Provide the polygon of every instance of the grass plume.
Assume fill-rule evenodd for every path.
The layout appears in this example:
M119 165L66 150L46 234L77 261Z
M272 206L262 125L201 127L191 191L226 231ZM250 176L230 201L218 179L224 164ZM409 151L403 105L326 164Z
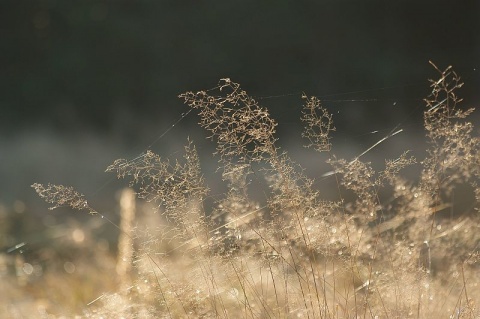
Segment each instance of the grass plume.
M199 117L199 125L205 129L216 146L219 170L229 190L221 197L211 194L200 169L200 158L192 141L188 140L183 158L173 161L149 150L134 160L118 159L106 169L127 180L139 198L154 203L155 210L162 213L163 223L143 237L138 229L136 240L138 247L132 255L138 273L127 295L111 294L102 299L102 305L86 313L87 317L117 317L134 312L144 317L224 318L241 316L247 318L350 318L355 317L418 318L446 317L455 318L477 318L480 314L476 307L480 296L478 277L479 263L478 215L473 208L480 200L480 162L479 141L468 118L474 109L461 110L457 92L463 84L451 67L441 70L432 63L440 78L431 81L432 93L425 99L424 124L429 145L426 158L418 161L410 151L400 150L398 158L385 161L383 170L375 171L371 163L362 161L361 155L351 160L338 158L332 151L333 116L316 97L303 96L304 105L300 118L305 126L302 136L307 142L306 146L327 156L333 172L328 176L336 181L337 199L326 201L314 186L322 178L309 176L278 144L276 133L277 124L270 113L236 83L224 78L211 90L185 93L179 96ZM55 207L66 206L95 213L81 194L69 186L33 184L37 194ZM451 194L461 185L466 185L474 198L469 211L452 217L441 213L456 203ZM402 176L402 170L420 163L419 179L411 181ZM213 209L209 210L204 203L207 198L215 198ZM384 137L367 151L388 139ZM253 199L252 192L262 195Z

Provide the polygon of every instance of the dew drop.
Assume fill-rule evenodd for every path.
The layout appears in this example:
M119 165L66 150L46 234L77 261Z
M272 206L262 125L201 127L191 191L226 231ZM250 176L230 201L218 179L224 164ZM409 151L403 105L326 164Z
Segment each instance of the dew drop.
M69 275L70 274L74 273L76 268L74 264L71 262L68 261L64 263L64 267L65 273L66 271Z
M29 263L24 263L23 268L22 266L22 270L23 270L25 274L30 275L33 273L34 267Z

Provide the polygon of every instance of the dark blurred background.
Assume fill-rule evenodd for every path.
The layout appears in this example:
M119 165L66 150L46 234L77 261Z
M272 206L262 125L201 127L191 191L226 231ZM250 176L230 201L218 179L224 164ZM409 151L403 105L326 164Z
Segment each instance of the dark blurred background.
M412 148L422 127L422 100L429 92L428 79L438 77L428 61L433 61L442 69L450 65L462 76L466 84L461 94L465 99L465 106L478 106L480 94L480 1L356 1L352 0L288 1L46 1L1 1L0 6L0 108L0 203L5 211L46 213L46 206L29 186L34 182L72 185L92 198L101 209L112 210L108 189L118 188L111 176L103 173L106 166L119 157L132 158L149 147L163 155L171 155L180 149L190 135L204 152L205 171L214 171L211 147L203 144L205 133L196 126L198 120L194 112L172 127L187 108L176 96L186 91L213 88L222 77L230 77L268 108L278 121L281 146L292 151L306 166L315 167L320 161L308 159L315 153L302 150L300 136L301 92L321 97L334 116L337 133L333 142L342 157L358 154L397 126L405 131L388 143L399 155L405 146Z

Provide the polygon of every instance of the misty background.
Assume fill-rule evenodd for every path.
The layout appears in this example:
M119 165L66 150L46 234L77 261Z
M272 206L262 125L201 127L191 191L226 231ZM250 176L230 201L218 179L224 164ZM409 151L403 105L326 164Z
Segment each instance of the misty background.
M387 157L399 156L404 149L421 149L423 100L429 93L429 78L437 79L437 73L427 61L432 60L441 70L451 64L466 84L460 93L465 100L463 107L478 106L480 99L480 1L357 1L349 0L283 1L1 1L0 6L0 108L0 203L3 214L13 211L26 214L52 214L30 186L33 182L71 185L85 194L94 207L107 213L116 209L114 192L125 184L103 170L117 158L133 158L149 148L163 156L178 158L189 135L198 146L206 174L214 173L216 161L211 155L214 145L205 141L206 133L198 127L195 112L182 116L188 109L177 96L184 92L214 88L220 78L229 77L267 108L278 122L279 145L306 168L308 175L320 174L326 170L323 157L302 148L300 113L302 105L301 93L318 96L332 113L337 130L333 140L335 154L347 158L358 154L396 128L405 130L377 148L380 164Z

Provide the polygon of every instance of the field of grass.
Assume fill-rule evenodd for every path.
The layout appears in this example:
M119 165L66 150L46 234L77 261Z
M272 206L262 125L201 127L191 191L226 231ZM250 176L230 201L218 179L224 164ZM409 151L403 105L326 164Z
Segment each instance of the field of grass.
M304 95L300 118L304 125L303 138L312 155L331 166L331 170L322 176L311 176L284 150L279 148L276 135L277 123L270 113L236 83L223 78L216 87L204 91L183 93L180 97L199 118L199 125L206 130L215 146L218 169L228 191L221 194L212 193L202 172L201 159L191 138L186 142L184 154L177 158L166 158L149 150L134 159L117 159L105 170L130 183L119 195L119 223L96 210L83 194L68 186L36 183L31 186L52 208L67 207L91 216L84 225L72 220L62 229L53 229L64 235L53 247L39 249L34 264L25 259L21 243L0 256L0 275L2 281L0 315L4 318L230 318L479 318L480 286L480 219L478 213L480 198L480 141L469 118L474 109L464 109L458 94L463 83L451 67L442 70L431 64L439 76L431 81L431 94L425 98L423 117L427 150L423 159L412 151L400 149L396 158L377 163L364 162L365 154L402 131L398 127L353 159L338 158L331 150L335 119L316 97ZM325 198L317 186L327 180L333 181L335 198ZM118 239L102 237L104 221L120 230ZM5 211L0 216L11 229L15 223ZM416 179L408 179L402 174L406 170L418 171Z

